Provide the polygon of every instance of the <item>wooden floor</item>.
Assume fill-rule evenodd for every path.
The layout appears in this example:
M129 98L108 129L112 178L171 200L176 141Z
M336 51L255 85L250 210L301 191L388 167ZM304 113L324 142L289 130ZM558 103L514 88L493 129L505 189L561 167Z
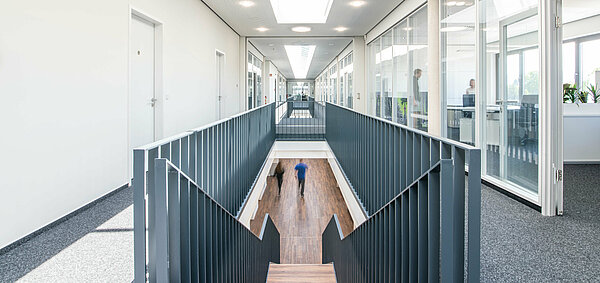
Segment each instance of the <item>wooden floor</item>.
M275 264L271 263L269 267L267 283L288 282L300 282L313 283L311 282L319 283L323 282L332 283L336 282L335 274L333 264L316 264L312 265L308 264Z
M258 236L266 212L271 216L280 234L281 242L280 264L321 264L321 235L334 213L338 215L342 230L345 236L353 230L353 222L329 164L326 159L304 159L309 168L306 175L305 196L301 199L294 168L299 161L298 159L285 159L281 161L285 171L281 194L278 197L277 178L268 176L267 187L258 208L255 219L251 221L250 225L253 232Z

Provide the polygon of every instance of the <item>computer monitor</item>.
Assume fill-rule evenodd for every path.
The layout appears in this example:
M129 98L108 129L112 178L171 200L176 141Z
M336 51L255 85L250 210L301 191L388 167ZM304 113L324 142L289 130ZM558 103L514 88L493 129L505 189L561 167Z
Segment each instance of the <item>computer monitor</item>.
M464 94L463 97L463 107L474 107L475 105L475 95L473 94Z

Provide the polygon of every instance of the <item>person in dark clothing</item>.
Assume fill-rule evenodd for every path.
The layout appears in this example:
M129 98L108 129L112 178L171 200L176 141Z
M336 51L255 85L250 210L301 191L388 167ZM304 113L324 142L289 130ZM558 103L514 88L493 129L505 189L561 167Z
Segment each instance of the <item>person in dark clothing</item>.
M414 71L412 88L413 94L413 103L415 107L415 110L420 111L422 111L421 110L418 104L421 102L421 96L419 88L419 80L422 75L422 70L420 69L415 69Z
M284 172L283 167L281 162L279 162L275 169L275 175L277 178L278 184L278 188L279 190L278 195L282 194L281 193L281 190L283 179Z
M306 171L308 170L308 166L304 163L303 164L303 159L300 159L300 163L298 163L295 167L296 172L297 170L297 177L299 185L299 186L301 189L301 195L303 198L304 194L305 182Z

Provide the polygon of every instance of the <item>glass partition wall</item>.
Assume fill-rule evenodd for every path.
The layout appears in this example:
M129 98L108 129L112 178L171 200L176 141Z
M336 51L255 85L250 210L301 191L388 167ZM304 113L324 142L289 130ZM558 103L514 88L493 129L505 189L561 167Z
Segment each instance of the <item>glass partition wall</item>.
M369 108L369 114L422 130L427 131L428 125L427 104L428 106L427 73L429 69L427 59L427 7L423 6L380 37L368 44Z
M250 109L263 105L262 92L262 68L263 62L255 56L252 53L248 52L247 77L248 82L247 89L247 108Z
M448 0L442 0L440 8L441 75L442 114L442 135L448 138L471 145L475 145L475 114L476 82L476 34L475 30L476 12L474 2L460 2Z
M317 78L315 81L315 97L320 101L325 101L347 107L352 108L353 106L353 80L353 54L351 50L350 53L343 55L345 57L338 56L331 65L326 68Z
M440 62L428 65L427 6L422 7L367 44L367 59L368 114L422 130L428 130L428 96L427 71L440 72L440 97L438 101L442 112L441 119L431 123L441 123L441 135L459 142L482 148L482 175L485 180L515 195L540 207L545 215L562 214L562 181L559 177L562 169L562 155L557 153L557 146L562 148L562 110L556 110L558 101L562 101L561 77L570 84L597 84L600 79L600 56L595 55L600 48L599 28L600 18L590 21L599 14L594 7L600 5L600 1L550 0L482 0L460 1L440 0ZM556 18L560 16L559 3L572 6L571 12L578 12L577 21L584 19L590 23L564 27L565 40L562 51L565 69L561 75L560 46L561 23L556 23ZM567 13L563 21L572 21ZM573 35L578 30L580 37ZM549 43L540 47L540 42Z
M497 183L523 198L539 204L539 134L540 78L539 27L538 0L512 0L506 1L484 0L480 2L481 8L482 40L485 45L485 58L481 59L482 96L482 113L485 117L481 135L482 141L483 170L489 181Z

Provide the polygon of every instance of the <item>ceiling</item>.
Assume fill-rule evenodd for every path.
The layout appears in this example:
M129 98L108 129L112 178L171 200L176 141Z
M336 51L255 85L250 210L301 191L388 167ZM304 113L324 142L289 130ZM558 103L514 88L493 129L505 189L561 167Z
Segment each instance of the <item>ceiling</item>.
M350 0L334 0L326 23L322 24L278 24L273 11L270 0L251 0L255 4L250 7L244 7L239 4L240 0L201 0L206 4L239 34L243 36L360 36L364 35L394 9L405 0L365 0L366 4L360 7L349 6ZM305 33L297 33L292 31L291 28L299 25L311 27L312 31ZM348 28L347 31L339 32L333 29L342 26ZM255 30L260 27L264 27L270 30L263 32Z
M278 37L276 38L249 38L250 43L256 47L267 59L272 61L286 79L293 79L294 76L284 45L315 45L316 47L306 79L315 79L330 62L352 42L352 38L319 38L295 37L286 38Z

